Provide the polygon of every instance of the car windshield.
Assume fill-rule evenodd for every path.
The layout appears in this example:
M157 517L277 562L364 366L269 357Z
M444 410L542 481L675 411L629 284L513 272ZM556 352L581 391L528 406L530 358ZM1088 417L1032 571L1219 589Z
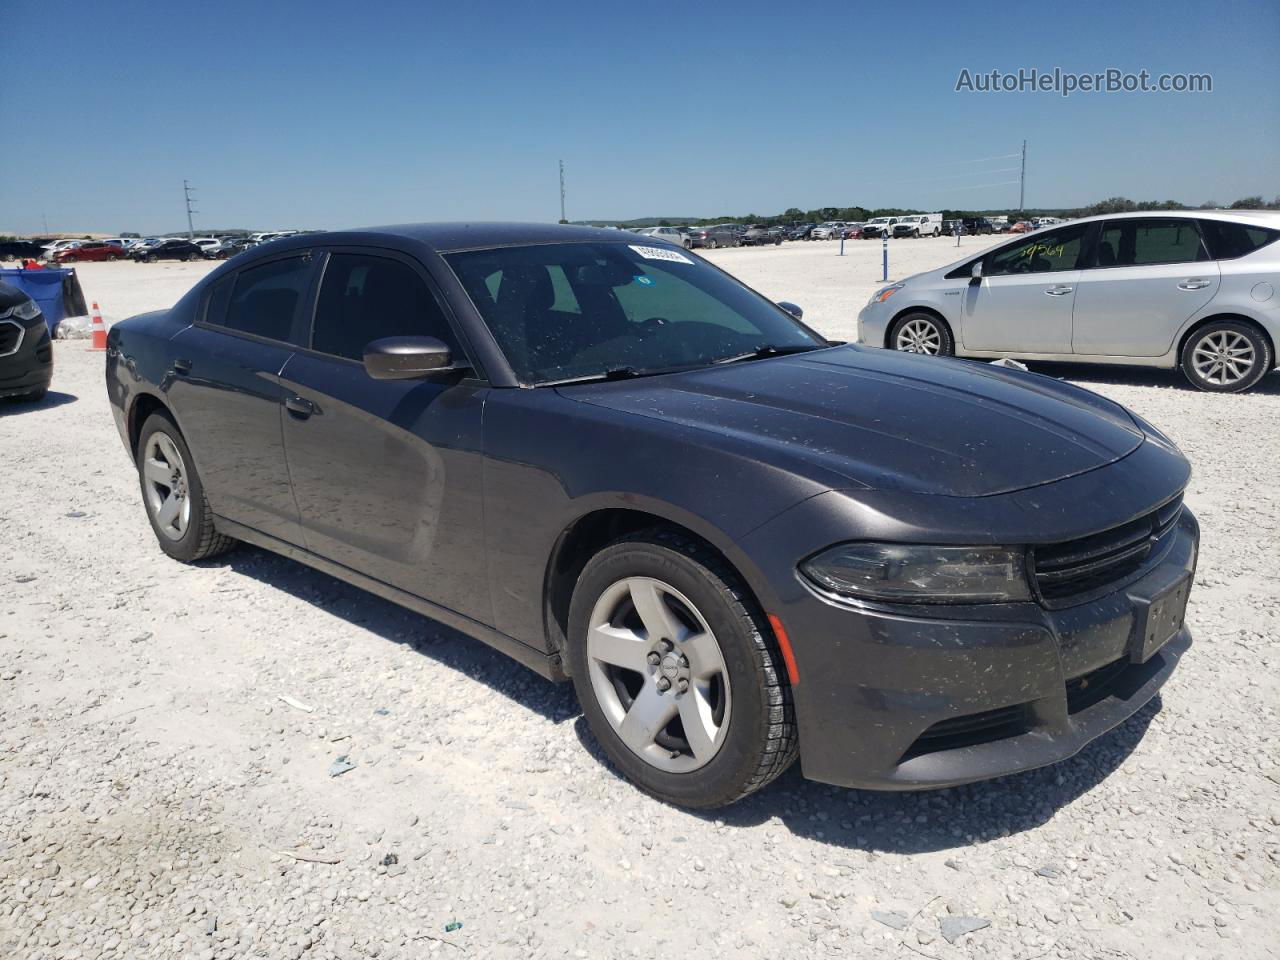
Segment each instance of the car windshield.
M674 249L613 242L588 242L501 248L450 254L445 257L478 309L522 383L541 384L608 376L635 376L703 366L740 357L809 350L829 344L779 308L718 269Z

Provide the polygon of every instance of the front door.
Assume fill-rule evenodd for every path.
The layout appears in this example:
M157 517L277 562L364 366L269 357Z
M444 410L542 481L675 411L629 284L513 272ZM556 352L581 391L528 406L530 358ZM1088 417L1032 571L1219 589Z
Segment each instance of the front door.
M960 335L965 350L1021 354L1062 354L1071 353L1073 301L1080 276L1079 263L1086 228L1085 224L1030 235L1018 242L997 249L984 259L982 283L966 287Z
M476 588L485 578L482 501L482 413L488 387L462 374L443 380L374 381L362 367L363 350L370 341L391 336L433 336L447 343L465 364L456 336L421 267L399 254L347 250L334 250L327 259L317 299L309 350L298 351L282 370L282 382L289 393L283 423L285 449L307 548L316 554L485 623L492 623L488 591Z
M315 262L305 253L279 258L233 273L211 288L202 319L174 337L175 362L168 395L179 424L189 442L213 512L282 540L302 545L297 510L290 485L281 433L282 405L288 394L278 377L293 351L304 302L308 300Z
M1152 218L1120 218L1104 223L1100 233L1093 264L1080 277L1074 310L1073 341L1074 353L1134 357L1157 357L1172 350L1177 332L1190 317L1208 304L1217 291L1221 280L1219 265L1209 258L1196 221L1189 218Z

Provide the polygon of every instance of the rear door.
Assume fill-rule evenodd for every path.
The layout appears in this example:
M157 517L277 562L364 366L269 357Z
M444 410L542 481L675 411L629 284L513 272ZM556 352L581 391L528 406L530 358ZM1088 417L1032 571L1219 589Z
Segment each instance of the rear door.
M447 343L464 364L467 359L441 296L420 263L394 251L351 247L329 249L315 306L309 349L298 351L283 369L282 382L289 393L283 425L284 443L307 548L319 555L485 623L492 623L489 590L476 588L485 582L482 500L482 414L488 386L467 374L444 380L373 380L362 366L363 349L369 341L391 336L433 336Z
M1120 218L1102 223L1091 264L1081 275L1074 307L1073 349L1076 354L1151 357L1167 354L1184 322L1210 302L1222 280L1217 262L1211 261L1196 221L1190 218Z
M314 281L316 261L307 250L255 263L229 275L210 288L201 319L173 339L174 360L169 398L196 462L214 513L297 546L303 543L286 464L281 429L283 403L290 394L278 377L293 350L302 326L302 311Z
M1071 352L1073 299L1081 272L1079 268L1087 225L1077 225L1031 235L1023 240L996 249L984 259L982 283L965 287L960 336L965 350L1018 354L1066 354Z

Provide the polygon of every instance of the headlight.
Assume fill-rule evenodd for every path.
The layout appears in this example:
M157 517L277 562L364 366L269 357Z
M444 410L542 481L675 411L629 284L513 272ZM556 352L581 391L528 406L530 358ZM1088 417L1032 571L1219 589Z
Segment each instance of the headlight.
M904 284L898 283L882 289L874 294L870 301L870 304L882 303L886 301L904 287Z
M33 300L30 299L16 305L9 311L8 315L18 319L30 321L36 319L41 313L39 305Z
M825 590L860 599L924 603L978 603L1022 601L1031 599L1023 549L1006 547L911 545L884 543L851 543L835 546L804 561L799 567L806 577Z

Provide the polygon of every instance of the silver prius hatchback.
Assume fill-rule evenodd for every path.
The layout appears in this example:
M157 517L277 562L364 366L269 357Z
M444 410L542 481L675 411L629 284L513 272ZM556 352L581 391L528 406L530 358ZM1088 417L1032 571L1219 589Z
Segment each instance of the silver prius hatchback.
M1233 392L1248 389L1275 367L1280 323L1280 212L1207 210L1127 213L1085 218L1015 238L940 269L916 275L878 290L858 317L858 343L910 352L967 357L1124 364L1180 369L1191 383L1204 391Z

